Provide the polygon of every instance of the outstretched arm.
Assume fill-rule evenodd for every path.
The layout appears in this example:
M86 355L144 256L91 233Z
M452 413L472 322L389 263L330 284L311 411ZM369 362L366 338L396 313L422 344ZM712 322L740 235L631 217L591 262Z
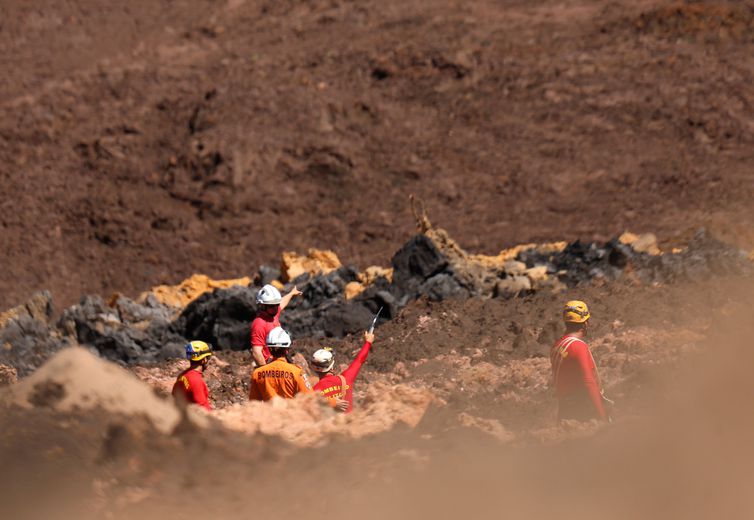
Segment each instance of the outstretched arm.
M298 289L295 285L292 290L281 298L280 307L281 311L287 307L294 296L299 296L304 293Z
M365 332L364 335L364 342L359 353L354 360L342 374L345 377L349 384L353 382L357 377L362 366L367 359L375 337L373 333Z

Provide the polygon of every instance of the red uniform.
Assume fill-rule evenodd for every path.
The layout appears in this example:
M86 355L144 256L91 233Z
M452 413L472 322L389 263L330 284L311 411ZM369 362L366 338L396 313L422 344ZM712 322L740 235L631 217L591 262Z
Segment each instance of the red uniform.
M345 396L341 397L342 389L341 379L336 375L330 374L325 376L314 386L314 390L321 393L325 397L332 399L339 397L348 401L348 407L345 413L350 413L353 406L353 384L369 354L372 344L369 342L365 342L356 358L342 374L346 381L346 389Z
M269 350L266 346L266 337L273 328L280 327L280 322L279 320L281 312L280 306L277 312L273 317L271 317L265 313L259 313L252 322L250 329L250 339L251 347L263 347L262 353L265 360L269 360L271 358L271 354Z
M566 334L552 346L550 357L553 379L559 403L559 419L566 419L589 420L595 418L605 419L606 414L603 404L601 389L594 360L587 344L582 340Z
M208 410L213 410L209 400L209 395L208 388L200 372L190 368L181 373L178 377L172 389L172 394L175 399L185 402L197 404Z

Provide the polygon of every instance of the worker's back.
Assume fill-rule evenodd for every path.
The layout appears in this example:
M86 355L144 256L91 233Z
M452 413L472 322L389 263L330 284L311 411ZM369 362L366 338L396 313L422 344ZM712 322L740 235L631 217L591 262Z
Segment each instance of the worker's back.
M551 362L554 387L559 401L559 418L564 419L587 420L593 418L605 418L605 412L602 402L601 389L594 360L587 344L581 339L566 335L556 342L551 350Z
M250 400L260 400L267 401L275 397L292 398L299 393L311 392L311 387L303 370L295 364L290 363L283 357L278 357L268 364L258 368L253 371L250 383L250 391L249 396Z

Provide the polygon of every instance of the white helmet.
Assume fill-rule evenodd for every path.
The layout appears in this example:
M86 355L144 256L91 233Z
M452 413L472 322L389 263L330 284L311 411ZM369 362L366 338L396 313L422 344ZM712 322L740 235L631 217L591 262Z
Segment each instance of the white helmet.
M267 284L262 287L258 292L256 296L256 304L272 305L276 305L281 303L282 296L278 289L271 285Z
M291 339L289 334L281 327L274 327L268 334L266 338L266 346L269 348L289 348L291 345Z
M312 356L311 363L313 368L316 372L325 373L329 372L333 368L335 360L334 355L331 349L325 348L316 351Z

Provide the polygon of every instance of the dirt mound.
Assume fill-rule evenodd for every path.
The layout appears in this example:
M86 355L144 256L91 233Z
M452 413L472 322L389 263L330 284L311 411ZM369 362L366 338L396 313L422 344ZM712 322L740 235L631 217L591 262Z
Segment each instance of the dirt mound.
M401 385L389 385L384 383L370 385L363 403L358 410L348 415L337 414L316 395L303 396L292 400L274 400L269 403L251 402L229 406L213 414L225 428L248 434L262 433L266 435L278 436L298 446L305 447L324 443L336 437L354 439L391 430L398 422L414 427L420 422L428 407L435 400L429 390Z
M47 407L60 411L102 409L114 414L145 416L161 431L165 433L172 431L180 421L180 415L173 403L157 396L152 389L127 371L101 359L84 348L70 347L61 351L31 375L5 391L4 401L26 407Z

